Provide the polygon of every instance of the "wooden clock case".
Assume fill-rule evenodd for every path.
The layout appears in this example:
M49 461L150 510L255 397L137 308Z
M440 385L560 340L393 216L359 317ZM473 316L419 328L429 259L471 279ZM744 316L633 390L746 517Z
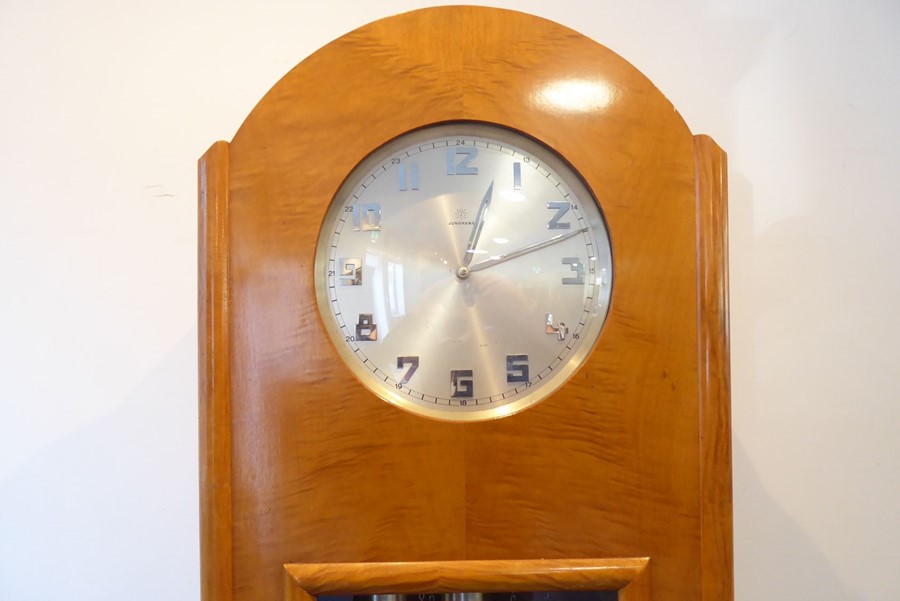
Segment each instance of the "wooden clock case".
M725 155L708 136L694 136L666 98L627 61L576 32L540 18L498 9L456 6L420 10L375 22L338 39L300 63L267 93L230 142L216 142L200 161L200 376L202 594L204 601L303 599L326 593L433 592L589 588L619 590L619 599L728 601L732 598L730 415L727 321L726 202ZM352 377L327 337L316 308L313 267L318 231L329 202L350 170L378 145L416 127L454 120L487 121L525 132L557 151L576 168L600 201L614 245L614 288L607 323L587 362L558 392L532 408L510 417L477 423L453 423L414 416L376 398ZM541 92L560 82L579 82L603 93L573 105L560 104Z

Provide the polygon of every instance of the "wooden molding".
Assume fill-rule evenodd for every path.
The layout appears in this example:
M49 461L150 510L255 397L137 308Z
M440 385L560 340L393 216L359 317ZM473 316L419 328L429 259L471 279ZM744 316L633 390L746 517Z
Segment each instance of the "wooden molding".
M228 601L232 600L232 585L231 402L229 352L230 343L228 218L229 212L229 144L221 141L214 144L199 161L199 246L198 269L199 291L199 410L201 537L201 596L205 600Z
M725 152L708 136L698 134L695 138L696 188L698 215L698 295L700 300L699 323L699 364L707 368L700 374L699 397L700 401L701 499L701 564L704 599L733 600L732 497L732 477L728 281L727 200L727 161Z
M305 596L367 594L419 594L465 592L553 591L576 590L621 590L639 578L649 562L649 558L616 558L612 559L458 561L373 563L285 564L288 587L301 589ZM296 594L288 592L287 599Z

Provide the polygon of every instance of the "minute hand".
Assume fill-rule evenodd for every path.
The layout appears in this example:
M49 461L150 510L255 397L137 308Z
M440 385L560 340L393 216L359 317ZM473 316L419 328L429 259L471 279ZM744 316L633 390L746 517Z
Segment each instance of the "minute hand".
M548 239L516 250L508 253L496 256L474 264L469 267L469 272L479 271L524 255L556 244L572 238L578 235L588 231L588 228L584 228L565 234L561 234Z

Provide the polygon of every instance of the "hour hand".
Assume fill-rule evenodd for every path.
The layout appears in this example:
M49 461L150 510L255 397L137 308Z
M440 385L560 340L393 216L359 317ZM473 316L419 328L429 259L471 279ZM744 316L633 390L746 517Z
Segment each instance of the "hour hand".
M474 225L470 235L464 255L461 262L463 267L467 267L471 262L473 258L475 249L482 231L492 197L493 182L492 180L484 196L475 219Z

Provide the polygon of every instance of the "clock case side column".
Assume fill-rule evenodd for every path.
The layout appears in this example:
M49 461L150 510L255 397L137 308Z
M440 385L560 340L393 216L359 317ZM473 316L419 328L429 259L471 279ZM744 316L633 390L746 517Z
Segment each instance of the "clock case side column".
M212 145L199 161L198 204L198 250L199 432L199 447L201 586L201 601L232 601L232 462L231 417L229 283L229 144L220 140Z
M700 552L702 599L706 601L731 601L734 597L733 574L733 511L728 279L727 192L727 155L709 136L697 135L694 139L697 209L698 255L699 335L698 343L700 374L699 382L701 498Z

